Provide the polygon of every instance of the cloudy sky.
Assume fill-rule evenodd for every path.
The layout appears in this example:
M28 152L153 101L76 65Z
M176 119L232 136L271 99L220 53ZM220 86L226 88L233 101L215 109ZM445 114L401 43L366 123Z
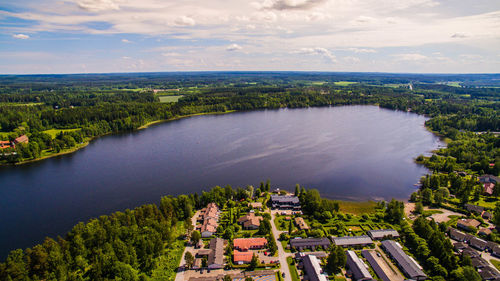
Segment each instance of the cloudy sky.
M363 71L394 72L455 73L500 72L500 1L493 0L247 0L22 0L20 1L0 1L0 73L68 73L233 70Z

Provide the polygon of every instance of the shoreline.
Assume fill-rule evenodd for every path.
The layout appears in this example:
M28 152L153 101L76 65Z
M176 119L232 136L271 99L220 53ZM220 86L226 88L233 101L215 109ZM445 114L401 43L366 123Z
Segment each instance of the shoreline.
M86 147L95 139L109 135L114 133L110 133L98 136L88 139L80 145L60 152L47 155L43 156L39 158L26 160L14 163L0 163L0 167L5 166L18 166L22 165L36 162L63 155L74 153ZM176 116L172 118L168 119L164 119L152 121L145 124L133 130L134 131L146 129L150 127L155 125L172 121L176 121L185 118L197 116L210 115L219 115L233 113L238 111L235 110L231 110L223 112L217 112L199 113L180 116ZM125 133L123 132L116 132L119 133Z

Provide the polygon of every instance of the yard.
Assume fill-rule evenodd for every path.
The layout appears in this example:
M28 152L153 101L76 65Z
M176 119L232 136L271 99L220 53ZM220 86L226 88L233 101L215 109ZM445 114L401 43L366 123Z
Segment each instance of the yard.
M184 95L172 95L168 96L160 96L158 97L160 102L163 103L172 102L176 102Z

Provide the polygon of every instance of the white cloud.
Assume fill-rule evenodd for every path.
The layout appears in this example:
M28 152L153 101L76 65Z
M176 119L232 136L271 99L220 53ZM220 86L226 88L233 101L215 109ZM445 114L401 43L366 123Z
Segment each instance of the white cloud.
M120 8L118 4L119 0L79 0L75 2L81 9L93 12L96 12L108 10L119 10Z
M409 53L405 54L402 54L392 55L398 59L396 60L405 61L420 61L427 60L428 58L427 56L417 53Z
M255 6L261 9L267 9L284 10L305 9L309 9L313 7L323 3L327 1L328 0L265 0L261 3L257 3Z
M335 63L336 61L336 56L331 53L330 51L325 48L320 47L317 47L313 48L302 48L297 51L291 52L297 54L313 55L315 54L322 55L329 59L330 61Z
M376 53L378 52L374 49L362 48L348 48L348 50L356 53Z
M15 34L13 35L12 36L12 37L17 39L21 39L26 40L24 39L29 39L30 37L29 35L21 34Z
M133 43L133 42L127 39L122 39L121 42L126 43Z
M236 44L232 44L226 47L226 51L235 51L240 50L243 48L240 45Z
M194 26L196 23L194 19L190 17L186 16L182 16L177 18L176 18L174 22L176 26Z

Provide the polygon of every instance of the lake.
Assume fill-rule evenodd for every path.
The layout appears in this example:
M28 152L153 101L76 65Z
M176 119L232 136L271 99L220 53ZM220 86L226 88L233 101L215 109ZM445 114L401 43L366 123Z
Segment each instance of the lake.
M99 138L76 153L20 166L0 168L0 255L3 259L11 249L30 247L42 241L45 236L63 235L79 221L148 203L158 203L161 196L195 192L229 184L233 187L251 185L258 186L261 181L271 180L272 188L294 190L295 183L299 183L307 188L315 188L328 198L353 200L406 198L417 189L414 185L427 170L412 161L418 154L427 154L441 145L440 140L424 128L425 117L410 113L383 109L373 106L343 106L318 108L269 110L192 117L156 125L144 130Z

